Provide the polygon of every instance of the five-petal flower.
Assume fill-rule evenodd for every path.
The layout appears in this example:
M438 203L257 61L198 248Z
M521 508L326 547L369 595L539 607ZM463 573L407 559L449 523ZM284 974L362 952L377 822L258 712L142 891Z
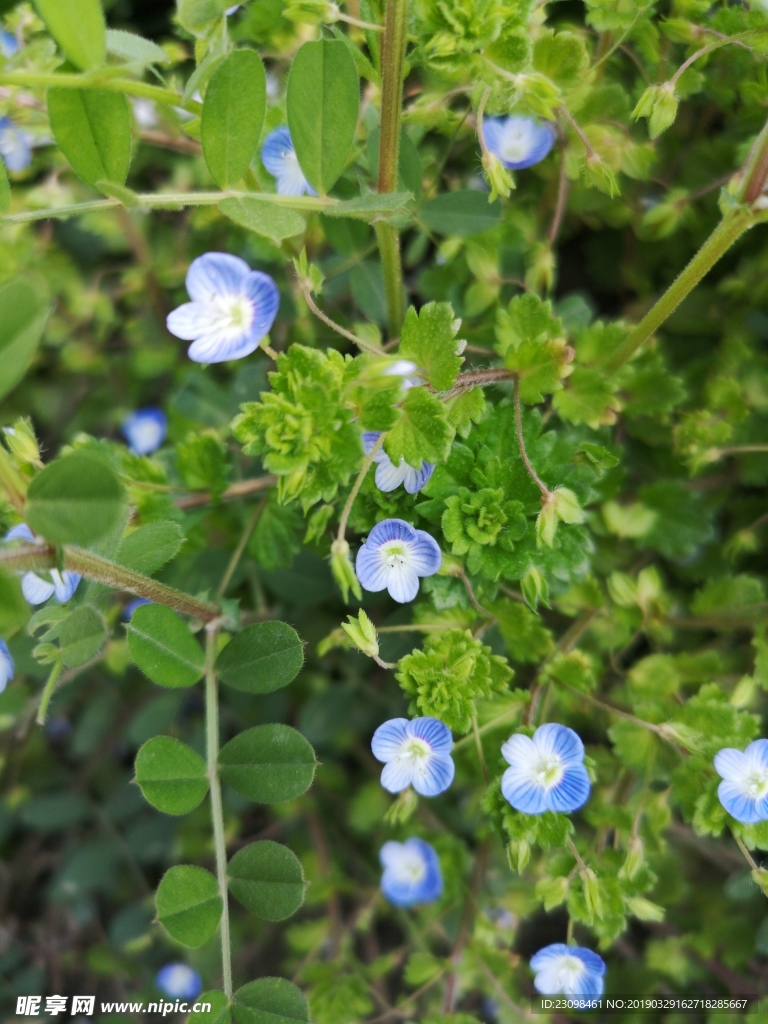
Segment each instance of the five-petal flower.
M606 966L601 957L587 948L554 943L538 951L530 961L530 965L535 974L534 986L541 995L591 996L599 996L603 991Z
M197 362L207 364L242 358L252 353L271 328L278 310L280 298L278 287L269 275L251 269L243 259L227 254L214 252L202 255L192 262L186 275L186 288L191 300L171 312L167 319L168 330L178 338L193 342L188 351L189 358Z
M381 888L386 899L395 906L408 907L435 901L441 896L443 889L443 880L437 853L431 845L420 838L412 837L401 843L392 840L384 844L380 851L380 859L383 869Z
M549 122L539 123L530 117L511 116L503 118L483 118L483 136L488 150L502 162L503 166L511 170L518 170L530 167L544 159L550 151L555 141L555 129Z
M155 983L160 990L170 999L195 999L202 990L202 981L199 974L190 966L183 963L170 963L161 968L156 976Z
M81 578L79 574L67 571L60 572L56 569L51 569L48 573L50 580L34 572L28 572L22 575L21 585L24 597L32 605L42 604L54 595L59 603L65 603L70 600L76 590ZM19 524L11 529L6 535L5 540L22 540L35 543L36 539L29 527L25 524Z
M442 558L439 546L430 534L416 529L404 520L394 518L385 520L375 525L356 557L356 573L363 588L371 592L377 592L387 589L391 597L400 604L414 600L419 588L419 578L433 575L439 570Z
M453 744L450 728L434 717L421 717L411 721L401 718L389 720L377 728L372 739L372 750L375 757L385 765L381 777L381 785L391 793L398 793L410 786L420 795L428 797L436 796L449 788L454 778L455 766L450 754Z
M308 183L300 167L288 127L283 126L271 132L267 137L262 147L261 158L266 169L276 180L276 187L278 194L296 196L306 195L316 196L316 192Z
M718 797L725 810L738 821L748 824L768 820L768 739L759 739L749 744L743 752L733 748L723 748L714 757L714 767L723 780L718 786Z
M126 440L131 451L138 455L144 456L152 453L158 449L165 439L167 431L167 417L161 409L154 407L147 407L128 414L123 421L121 431Z
M0 122L0 156L9 172L21 172L27 169L31 162L31 148L29 138L9 117L1 117Z
M13 659L6 643L1 637L0 640L0 692L4 691L8 683L13 679L15 668Z
M420 469L414 469L402 457L397 467L383 449L379 447L372 460L377 464L375 475L376 486L383 492L390 492L403 484L407 493L412 494L416 493L425 486L435 469L435 465L422 461ZM363 445L366 455L370 456L380 436L380 432L364 432L362 436Z
M515 809L528 814L540 814L546 811L565 812L576 811L586 803L590 792L590 781L583 763L584 747L578 735L568 727L552 723L538 727L532 738L520 733L513 735L501 748L502 755L510 766L503 775L501 786L503 796Z

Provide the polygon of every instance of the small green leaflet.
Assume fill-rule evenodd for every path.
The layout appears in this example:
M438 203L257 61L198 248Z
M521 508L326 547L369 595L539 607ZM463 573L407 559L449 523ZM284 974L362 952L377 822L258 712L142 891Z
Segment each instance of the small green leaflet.
M169 687L189 687L202 678L204 670L204 657L202 649L184 621L175 611L162 605L148 604L136 609L128 626L128 644L131 655L138 666L154 683Z
M89 70L104 64L106 57L106 29L104 16L100 0L41 0L35 0L35 7L51 35L70 61L81 70Z
M269 724L249 729L230 740L220 751L219 760L221 778L240 794L258 803L271 804L293 799L303 794L311 786L316 766L315 754L307 740L293 728L280 724Z
M424 204L419 211L418 217L428 229L440 235L471 236L487 230L497 225L501 216L501 205L498 201L489 204L486 192L470 190L460 190L442 194Z
M270 200L246 196L242 198L228 197L219 202L219 210L237 224L266 238L277 246L286 238L301 234L305 229L305 220L299 212L282 205L278 205Z
M408 308L402 330L398 355L413 362L426 373L430 384L438 391L446 391L453 387L464 359L457 351L459 344L456 337L462 322L455 318L451 305L446 302L429 302L417 313L413 307Z
M70 668L86 664L97 654L105 642L107 634L106 625L103 617L95 608L85 605L75 608L61 623L59 633L62 663Z
M305 885L301 863L293 852L287 847L273 841L260 841L244 847L235 854L228 866L228 885L233 896L255 915L265 920L276 922L286 919L296 912L303 902Z
M289 981L281 978L261 978L242 987L235 992L232 1012L235 1024L306 1024L309 1020L309 1008L306 1000L301 991Z
M222 911L222 900L217 879L206 869L188 865L182 865L171 868L164 876L157 890L155 901L158 919L171 937L186 946L195 948L204 944L216 932Z
M146 800L159 810L168 814L179 815L188 813L200 804L208 791L209 784L206 763L200 755L185 744L170 736L157 736L147 741L138 752L135 764L135 778Z
M551 305L530 293L511 299L508 309L499 309L496 330L497 350L504 358L506 368L515 372L519 386L521 400L529 405L544 401L544 396L562 388L562 378L568 375L573 352L566 344L561 321L552 316Z
M252 693L268 693L288 685L300 670L304 659L303 646L298 635L292 627L282 622L266 622L249 626L234 636L218 656L216 668L222 682L237 689Z
M131 119L129 105L124 95L103 90L73 89L48 89L47 102L51 128L57 144L75 172L87 183L95 187L102 180L124 186L128 173L131 156Z
M243 178L255 154L263 126L266 108L266 76L261 59L253 49L234 50L216 68L207 87L201 118L201 140L205 159L212 176L221 189L231 189Z
M384 449L396 466L403 457L410 465L420 469L422 461L438 463L447 459L455 432L448 421L446 410L438 398L424 387L416 387L409 390L403 403L399 420L385 438Z
M33 283L25 278L17 277L0 284L0 365L2 369L0 376L0 399L9 393L22 379L40 343L50 312L47 299ZM5 170L0 170L1 179Z

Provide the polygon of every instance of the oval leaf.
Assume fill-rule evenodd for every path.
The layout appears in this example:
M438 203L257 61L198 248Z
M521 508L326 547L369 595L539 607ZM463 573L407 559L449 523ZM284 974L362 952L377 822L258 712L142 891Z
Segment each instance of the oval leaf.
M249 729L229 741L220 751L219 761L221 777L237 792L257 803L270 804L293 799L306 792L313 780L316 763L313 749L307 740L293 728L280 724L270 724Z
M489 203L487 193L473 190L459 190L440 195L421 206L420 219L429 229L441 235L469 236L480 233L493 227L499 222L501 215L501 206L499 202Z
M25 516L28 524L33 531L55 544L70 544L88 546L118 527L122 520L126 503L126 494L123 486L110 466L99 457L82 451L77 451L51 463L32 479L28 492Z
M96 655L106 640L106 627L103 617L96 609L85 605L76 609L62 621L59 634L62 663L70 668L83 665Z
M309 1019L309 1010L307 1002L301 991L289 981L281 978L261 978L242 987L235 992L232 1012L235 1024L305 1024Z
M354 140L359 110L359 80L353 59L344 43L336 40L321 40L304 43L294 58L287 86L287 116L293 144L303 173L315 190L322 194L327 193L341 174Z
M268 693L288 685L296 676L303 664L303 645L298 635L292 627L282 622L266 622L247 627L234 636L218 656L216 668L222 682L237 689L252 693Z
M121 30L112 30L108 29L106 33L106 45L109 53L122 58L128 62L135 63L145 66L156 63L169 63L170 59L164 50L153 42L133 33Z
M204 944L216 931L222 913L222 901L217 879L205 869L188 865L180 865L172 868L165 874L158 887L155 899L157 918L172 938L189 947L198 947Z
M186 1019L186 1024L231 1024L230 1002L225 993L215 990L204 992L195 1000L199 1004L210 1004L210 1011L193 1012Z
M130 165L131 149L131 118L128 103L124 95L100 90L60 89L48 90L47 99L51 129L57 144L75 172L92 187L102 180L121 185L125 183Z
M177 523L160 521L139 528L127 536L120 545L116 559L120 564L145 575L154 572L173 559L178 553L184 541L184 535Z
M245 49L232 52L216 69L207 88L201 118L201 140L205 159L212 176L221 189L231 188L241 180L255 154L263 127L266 108L266 75L260 58L254 50Z
M137 608L128 626L128 644L131 655L138 666L154 683L169 687L188 687L201 679L204 671L204 653L186 624L176 612L171 609L160 605L150 604Z
M153 806L167 814L180 815L188 813L198 806L208 791L209 784L205 760L187 745L172 737L158 736L146 742L138 752L135 763L135 779L147 801Z
M104 16L100 0L35 0L35 7L51 35L70 61L80 69L85 70L103 65L106 58L106 29Z
M242 198L228 197L219 204L219 209L231 220L243 227L265 237L278 246L283 239L302 233L306 225L303 217L295 211L266 200L247 197Z
M246 846L235 854L228 866L228 886L234 897L259 918L274 922L284 920L296 912L303 902L305 885L301 863L293 852L287 847L273 841L260 841Z
M0 365L2 369L0 376L0 399L10 392L23 377L40 343L50 311L45 297L25 278L14 278L0 286Z

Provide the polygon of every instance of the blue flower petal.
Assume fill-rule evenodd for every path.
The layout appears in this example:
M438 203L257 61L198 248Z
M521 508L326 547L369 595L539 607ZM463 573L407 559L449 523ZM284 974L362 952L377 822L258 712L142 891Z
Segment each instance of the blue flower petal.
M434 797L446 791L453 781L455 774L455 765L451 757L446 755L434 755L426 761L417 762L412 773L411 785L418 794L427 797Z
M371 747L374 756L381 762L386 763L396 757L403 744L407 741L409 734L408 730L409 722L406 718L396 718L387 721L377 728L372 738Z
M533 118L512 116L505 118L488 118L483 120L483 135L488 150L501 161L504 166L512 170L518 170L530 167L544 159L550 151L554 143L556 135L553 125L547 122L539 124Z
M0 638L0 692L4 691L8 683L13 679L15 669L14 662L7 645L5 641Z
M746 747L744 752L745 756L753 767L757 770L768 771L768 739L761 738L752 742Z
M226 253L212 252L196 258L189 267L186 277L186 286L188 294L193 301L209 304L219 298L240 294L245 277L251 272L247 263L238 257Z
M285 126L272 131L265 141L261 153L262 161L267 171L277 179L277 190L278 194L298 196L305 194L313 195L317 194L307 181L300 166L292 141L289 129Z
M408 522L397 518L389 518L376 524L370 532L366 543L377 548L383 544L394 540L411 542L416 539L417 531Z
M71 598L75 592L81 579L80 574L64 571L61 575L57 569L51 569L51 576L57 601L62 604L67 603Z
M161 409L154 407L148 407L128 414L123 421L121 430L129 445L131 451L139 455L149 455L158 449L165 439L167 431L167 417Z
M367 431L362 433L361 438L364 451L367 458L370 455L376 443L381 436L381 432ZM388 460L388 457L381 446L374 457L374 463L378 463L384 460Z
M403 483L407 493L412 494L416 493L424 487L431 477L436 466L423 461L421 468L417 470L406 464Z
M34 605L42 604L50 598L54 593L54 587L53 583L43 579L35 573L29 572L22 577L21 585L23 595L29 604Z
M714 767L718 774L725 780L733 782L740 782L746 775L749 769L745 752L732 748L723 748L714 757Z
M581 765L571 765L566 770L560 782L549 790L546 795L547 802L551 810L563 813L573 812L579 809L587 802L590 792L590 781L586 769Z
M126 604L121 615L123 622L129 622L137 609L144 605L153 603L152 601L146 598L136 598L127 604Z
M449 754L453 747L453 740L450 728L435 717L425 716L413 720L407 723L406 731L408 735L424 740L436 754ZM395 721L407 721L401 719Z
M542 814L548 809L544 788L534 783L529 773L516 767L509 767L502 776L501 788L502 794L512 807L524 813L533 814Z
M8 171L18 173L27 169L31 162L31 147L27 134L17 127L10 118L4 117L0 119L0 156L7 167Z
M378 547L367 542L357 551L355 566L356 575L362 587L369 592L379 592L386 589L389 571L382 559Z
M555 943L537 952L529 963L536 976L534 982L537 991L544 995L595 996L603 992L603 979L606 969L604 961L592 951L583 947L570 946L560 943Z
M718 786L718 798L725 809L732 817L741 822L747 824L755 823L762 820L759 807L755 798L746 794L740 784L724 780Z
M26 523L20 523L10 529L5 536L5 541L18 540L22 540L30 542L34 542L35 538L33 533Z
M385 843L380 852L380 857L384 870L381 883L382 892L389 902L397 906L406 907L434 901L442 894L443 883L439 860L435 851L430 844L416 837L412 837L403 843L391 842Z
M0 55L7 59L12 57L18 52L20 45L16 36L9 32L5 31L0 31Z
M554 723L547 723L536 730L532 741L543 754L557 756L565 765L582 763L585 753L583 744L576 732L568 727Z
M418 576L423 577L430 576L438 572L442 563L442 555L439 545L430 534L421 530L417 530L411 558L411 565Z
M380 461L375 473L375 483L378 489L385 493L390 493L399 487L404 481L406 473L406 469L403 465L396 467L386 454L384 459Z
M210 307L204 303L190 302L181 305L169 313L166 320L166 325L169 332L179 339L187 341L193 341L212 328L214 322L211 316Z
M385 766L382 772L380 781L383 788L391 793L398 793L409 787L414 781L414 774L415 764L412 758L390 760Z
M251 271L247 276L244 283L244 291L251 301L254 309L254 318L251 328L251 333L257 344L268 333L274 323L280 302L280 292L273 278L268 274L258 271Z
M403 604L414 600L419 590L419 574L412 565L396 565L388 568L386 587L393 600Z
M170 999L194 999L202 992L202 981L198 973L187 964L179 963L172 963L164 966L158 973L155 980L157 987Z

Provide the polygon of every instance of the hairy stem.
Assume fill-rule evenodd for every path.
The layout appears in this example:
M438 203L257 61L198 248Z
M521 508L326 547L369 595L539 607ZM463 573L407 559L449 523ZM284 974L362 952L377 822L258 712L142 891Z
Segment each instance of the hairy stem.
M44 725L46 720L48 708L61 674L63 666L60 655L53 665L41 696L36 719L38 725Z
M101 70L84 74L66 73L41 73L25 71L0 71L0 85L18 86L24 88L39 88L96 89L149 99L165 105L182 106L193 112L199 113L203 105L195 100L182 101L182 96L174 91L134 80L111 76L105 68Z
M314 315L338 334L357 345L361 350L373 355L380 356L384 354L382 350L358 337L334 321L323 312L316 304L310 292L307 288L303 288L302 293L307 304Z
M376 456L384 441L385 436L382 432L365 461L357 477L344 506L340 520L337 535L337 541L343 541L345 538L346 526L355 500L365 478Z
M525 446L522 425L522 413L519 382L516 381L514 389L514 401L515 423L518 445L521 457L527 472L539 489L544 501L549 500L551 492L538 475L529 459Z

